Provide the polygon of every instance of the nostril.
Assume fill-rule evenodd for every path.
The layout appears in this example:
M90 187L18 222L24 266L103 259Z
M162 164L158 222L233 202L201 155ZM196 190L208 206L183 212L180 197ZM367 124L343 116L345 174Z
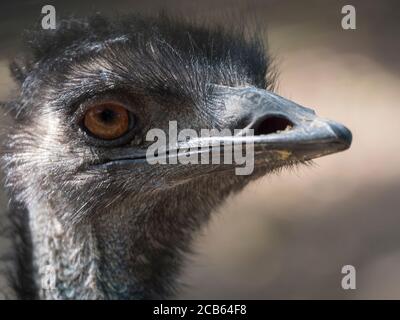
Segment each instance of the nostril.
M287 130L293 128L294 124L289 120L281 116L270 116L263 119L257 121L250 127L255 130L254 131L254 135L265 135Z

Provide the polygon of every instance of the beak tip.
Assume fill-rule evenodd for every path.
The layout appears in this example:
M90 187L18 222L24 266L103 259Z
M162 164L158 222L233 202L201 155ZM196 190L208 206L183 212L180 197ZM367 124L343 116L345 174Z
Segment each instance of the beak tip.
M336 136L337 142L343 145L344 149L348 149L351 145L352 141L352 134L350 130L348 128L341 124L336 122L330 122L330 127Z

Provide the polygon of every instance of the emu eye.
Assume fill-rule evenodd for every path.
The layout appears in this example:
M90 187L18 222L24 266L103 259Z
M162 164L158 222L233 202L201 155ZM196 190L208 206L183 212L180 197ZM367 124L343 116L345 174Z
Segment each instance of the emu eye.
M87 131L97 138L107 140L111 140L119 138L129 131L130 127L130 120L131 118L128 110L121 105L116 103L102 103L104 104L99 104L92 107L87 110L83 120L83 124Z

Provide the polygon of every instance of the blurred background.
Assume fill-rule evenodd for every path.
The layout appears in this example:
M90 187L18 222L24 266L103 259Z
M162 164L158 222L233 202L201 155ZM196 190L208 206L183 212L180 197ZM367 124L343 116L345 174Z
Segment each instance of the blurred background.
M315 160L315 166L264 178L252 184L239 194L231 197L218 211L207 228L200 233L195 243L195 254L188 259L181 280L184 286L177 298L242 299L296 298L315 299L400 298L400 107L400 2L395 0L376 1L372 0L256 0L152 1L71 1L67 2L26 0L22 1L0 1L0 101L9 98L14 86L9 76L8 64L20 48L20 33L41 17L41 6L53 3L59 16L74 14L78 16L99 11L108 14L115 12L143 12L151 14L162 9L174 13L211 19L240 15L246 20L257 20L266 26L270 51L277 61L280 75L278 93L303 105L315 108L318 114L346 124L353 131L353 144L350 151ZM356 8L357 30L343 30L341 26L341 7L350 3ZM357 270L357 290L341 289L342 266L352 264ZM5 213L6 199L2 189L0 195L0 212ZM0 239L0 247L3 252L7 250L8 242Z

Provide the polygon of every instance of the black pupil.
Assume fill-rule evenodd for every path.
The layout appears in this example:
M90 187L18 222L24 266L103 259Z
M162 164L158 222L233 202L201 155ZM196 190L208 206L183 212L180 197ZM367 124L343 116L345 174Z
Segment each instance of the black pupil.
M116 114L113 110L109 109L106 109L101 112L100 117L101 121L105 123L111 123L115 120L116 116Z

